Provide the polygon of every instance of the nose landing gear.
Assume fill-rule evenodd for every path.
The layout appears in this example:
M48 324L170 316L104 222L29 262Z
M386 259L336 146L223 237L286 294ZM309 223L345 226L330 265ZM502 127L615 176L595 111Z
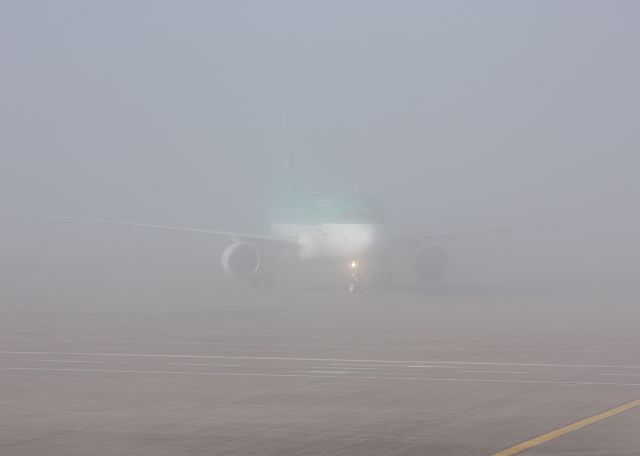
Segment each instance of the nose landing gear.
M350 263L351 277L348 289L350 293L364 293L366 290L366 286L364 276L361 265L358 261L355 260Z

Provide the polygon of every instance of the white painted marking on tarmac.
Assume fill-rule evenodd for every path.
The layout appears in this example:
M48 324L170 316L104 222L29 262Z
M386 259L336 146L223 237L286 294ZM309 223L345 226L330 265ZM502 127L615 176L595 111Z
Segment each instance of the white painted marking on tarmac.
M41 359L39 360L35 360L35 362L44 362L65 363L89 363L102 364L106 364L107 362L108 361L88 360L65 360L45 359Z
M291 374L250 373L213 372L181 371L169 371L147 370L128 370L106 369L90 369L68 368L56 368L22 367L0 367L0 370L18 370L41 371L81 372L96 373L122 373L145 374L170 374L193 375L208 375L231 376L246 376L269 377L307 377L330 378L342 378L334 375L330 376L313 375Z
M241 367L241 365L237 364L224 364L202 363L187 363L171 362L167 364L173 365L194 366L201 366L222 367Z
M300 372L315 373L334 374L346 374L350 372L342 371L334 371L314 370L306 370L304 371L297 371Z
M187 341L139 340L107 340L64 338L58 338L54 341L71 341L81 343L86 342L100 344L163 345L201 346L256 347L297 348L301 347L310 348L354 348L362 350L411 350L434 351L479 352L491 351L496 352L546 352L548 348L524 348L476 347L449 347L416 345L404 346L380 345L363 345L329 344L303 344L273 343L257 342L253 343L241 342L209 341L211 342ZM557 353L613 354L633 354L636 352L630 351L575 350L557 349L553 349ZM445 341L459 341L456 339L441 339ZM509 342L498 340L495 342Z
M296 371L299 372L322 373L340 374L363 375L400 375L398 376L406 375L406 373L394 372L384 372L374 371L376 372L368 371L356 371L352 370L338 371L314 370L308 370L303 371Z
M357 370L374 371L378 371L391 366L368 367L352 367L349 365L339 365L331 364L328 366L333 367L339 367L346 370ZM318 366L311 366L309 367L312 368L318 368ZM319 366L320 367L325 367L323 366Z
M245 356L211 355L167 354L139 353L106 353L84 352L58 352L36 351L0 351L1 354L47 355L68 356L94 356L127 357L172 358L213 359L232 359L290 361L327 362L351 362L355 363L360 362L378 363L426 365L432 364L457 365L500 366L518 366L576 368L640 368L640 365L617 365L583 364L541 363L524 363L490 362L453 361L433 360L428 361L410 360L387 360L365 359L323 358L284 357L266 356Z
M411 368L445 368L445 366L426 365L409 365L406 367Z
M142 374L183 375L239 376L260 377L298 377L321 378L328 378L344 380L361 380L365 379L382 380L418 380L434 382L509 383L544 384L572 385L589 386L636 386L640 387L640 383L597 382L577 381L556 381L534 380L490 379L448 378L410 377L355 376L353 375L326 375L310 374L250 373L213 372L179 371L133 370L99 369L63 368L17 367L0 367L0 370L27 371L46 371L100 373L119 373Z
M635 374L617 373L602 373L599 375L606 376L615 376L636 377L640 377L640 374Z
M528 374L531 372L519 371L499 371L479 370L464 370L459 372L468 373L490 373L509 374Z
M400 375L398 376L406 375L406 373L390 372L371 372L371 374L380 375ZM350 372L353 374L368 374L368 372Z
M501 343L520 342L546 343L561 344L610 344L633 345L640 345L640 339L634 340L567 339L556 340L545 338L463 338L407 336L401 337L391 337L388 339L404 341L433 341L456 342L497 342ZM189 332L189 337L210 337L214 335L238 337L288 337L318 339L326 339L326 335L316 335L305 333L273 333L257 332L253 331L249 333L245 332L235 332L212 329L205 333ZM97 339L91 339L87 338L86 333L78 332L74 332L81 337L61 337L55 339L62 341L108 343L113 340ZM176 343L175 341L159 340L141 340L122 340L123 343L137 343L170 344ZM176 342L182 344L206 344L209 342L185 341L183 342ZM184 333L175 333L174 336L183 337ZM137 334L146 335L144 331ZM17 329L23 329L22 327L16 326ZM24 338L21 340L33 340ZM369 331L359 331L367 333Z

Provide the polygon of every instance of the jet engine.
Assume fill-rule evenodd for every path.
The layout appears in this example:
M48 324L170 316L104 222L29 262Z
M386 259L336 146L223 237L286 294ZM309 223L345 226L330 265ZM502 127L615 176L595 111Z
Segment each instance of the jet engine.
M257 246L253 244L244 242L237 242L230 245L223 251L221 260L224 271L232 278L237 279L246 279L254 275L259 271L262 261L260 252Z
M441 279L447 274L449 263L448 255L442 247L426 246L421 248L416 255L414 264L413 271L417 279L428 282L433 282Z

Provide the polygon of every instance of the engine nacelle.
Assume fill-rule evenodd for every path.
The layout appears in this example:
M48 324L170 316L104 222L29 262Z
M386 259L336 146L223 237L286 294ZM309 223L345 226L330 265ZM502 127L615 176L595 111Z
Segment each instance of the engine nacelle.
M413 271L417 279L424 281L433 282L442 279L448 271L449 263L448 255L443 248L430 246L431 247L422 247L416 256Z
M262 260L258 247L252 244L244 242L237 242L230 245L223 251L221 260L224 271L232 278L237 279L246 279L252 276L258 272L261 266Z

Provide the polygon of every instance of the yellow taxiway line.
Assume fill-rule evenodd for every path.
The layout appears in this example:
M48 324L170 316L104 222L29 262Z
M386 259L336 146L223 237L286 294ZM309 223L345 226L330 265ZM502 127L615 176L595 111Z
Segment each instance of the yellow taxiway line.
M544 434L506 449L493 454L492 456L513 456L554 439L587 426L611 417L640 406L640 398L605 411L596 415L584 419Z

